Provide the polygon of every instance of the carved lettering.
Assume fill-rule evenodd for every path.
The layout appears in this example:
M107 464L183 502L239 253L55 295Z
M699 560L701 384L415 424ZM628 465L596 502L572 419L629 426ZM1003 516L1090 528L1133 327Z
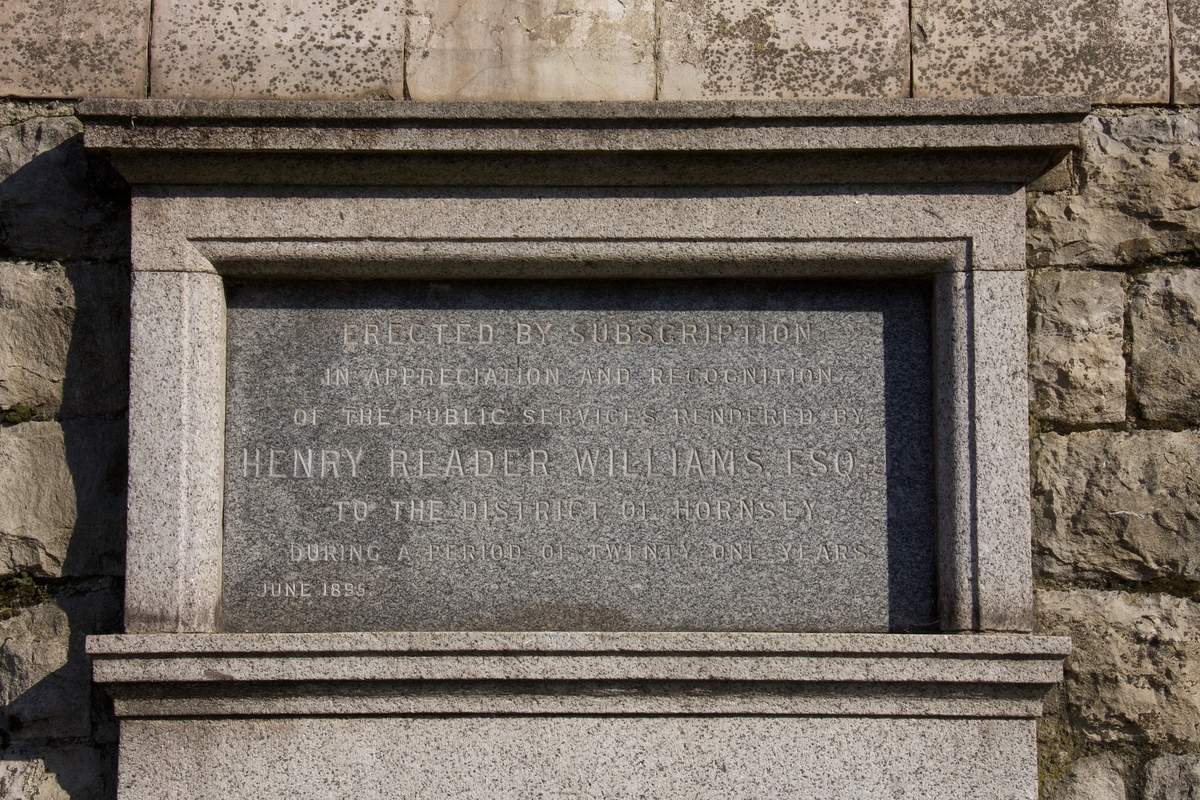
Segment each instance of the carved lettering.
M310 283L253 281L232 283L228 299L223 622L232 631L396 629L463 630L519 625L684 630L895 630L890 550L931 535L930 402L928 288L791 281L473 281Z

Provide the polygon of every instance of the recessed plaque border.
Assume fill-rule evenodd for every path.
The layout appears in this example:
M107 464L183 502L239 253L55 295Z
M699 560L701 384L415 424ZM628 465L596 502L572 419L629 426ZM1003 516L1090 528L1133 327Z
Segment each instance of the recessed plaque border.
M936 476L939 613L942 631L1029 630L1032 604L1028 511L1023 267L995 246L1024 205L1021 188L988 186L971 191L817 190L797 186L787 191L691 192L672 190L625 192L540 191L520 196L551 216L578 223L581 198L593 223L558 227L558 236L528 235L520 218L495 219L488 193L395 192L336 193L342 231L332 232L322 214L304 214L313 199L278 189L228 197L186 188L150 187L134 202L134 250L129 559L127 626L132 630L219 630L224 430L225 279L636 278L927 278L933 283L935 344ZM422 218L421 231L381 230L377 220L409 220ZM631 197L642 210L664 205L639 223L623 217ZM757 235L745 235L747 212L767 220ZM789 218L809 235L786 236ZM487 229L488 236L462 236L462 228ZM675 229L666 240L655 236L667 224Z

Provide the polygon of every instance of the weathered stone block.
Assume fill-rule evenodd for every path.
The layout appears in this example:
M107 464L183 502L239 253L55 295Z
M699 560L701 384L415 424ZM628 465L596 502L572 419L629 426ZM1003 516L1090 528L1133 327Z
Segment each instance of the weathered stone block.
M261 2L168 0L155 4L151 62L151 94L156 97L223 98L403 98L405 27L404 0L388 0L378 3L367 0L265 0Z
M1200 104L1200 0L1171 0L1170 7L1172 17L1174 81L1173 90L1174 103L1189 104Z
M1042 632L1072 636L1072 652L1065 665L1066 692L1070 714L1085 738L1096 741L1166 744L1200 742L1200 604L1167 595L1085 590L1066 591L1043 591L1038 593L1038 625Z
M71 286L59 264L10 263L0 263L0 355L0 407L23 403L51 416L61 407L62 388L74 314Z
M6 677L0 684L0 707L8 737L15 740L34 740L89 737L92 732L91 663L84 650L84 639L88 634L112 632L120 622L120 600L112 590L98 586L90 589L61 591L53 601L22 610L12 618L0 622L0 673Z
M37 409L40 414L72 416L121 412L127 404L128 342L128 276L125 268L102 264L65 267L57 263L0 262L0 391L0 408L22 403Z
M1036 438L1034 457L1034 536L1037 571L1044 578L1075 581L1140 580L1186 581L1200 586L1200 511L1194 499L1200 494L1200 436L1192 432L1145 431L1129 432L1096 431L1066 435L1048 434Z
M1049 787L1043 796L1048 800L1126 800L1127 795L1125 782L1120 772L1120 765L1115 758L1109 755L1103 755L1083 759L1073 765L1069 773L1060 781Z
M1143 794L1144 800L1194 800L1200 797L1200 757L1193 755L1166 755L1151 760L1146 767L1146 777Z
M28 570L49 575L119 574L123 568L125 429L123 420L82 419L63 422L30 422L0 429L0 510L0 573Z
M1070 153L1046 172L1028 184L1026 188L1028 193L1065 191L1071 189L1074 183L1074 164L1075 160L1074 153Z
M1125 364L1123 353L1124 297L1122 274L1094 271L1042 271L1035 274L1031 282L1030 389L1034 414L1041 419L1072 424L1113 422L1125 419Z
M868 0L851 4L792 0L765 4L742 0L665 0L661 7L660 59L661 71L660 99L671 100L714 98L837 98L906 97L909 90L908 7L898 0Z
M59 747L31 747L19 745L0 752L0 796L12 800L102 800L111 797L110 786L112 782L105 773L111 773L113 766L101 750L87 746L71 745Z
M6 679L0 686L0 701L6 714L16 717L5 724L11 734L50 737L85 737L91 733L89 692L79 685L78 675L73 676L66 670L70 640L70 626L66 613L55 604L47 603L23 611L0 624L4 639L0 652L0 666Z
M149 21L150 0L6 0L0 18L0 96L73 98L92 95L127 97L143 97L146 89L146 51Z
M655 3L651 0L539 0L528 4L510 0L415 0L407 74L409 92L415 100L652 100L655 94Z
M1029 262L1034 266L1103 265L1130 265L1167 257L1186 256L1200 248L1200 113L1159 111L1089 117L1083 124L1084 148L1080 154L1081 186L1078 194L1060 193L1031 197L1027 238Z
M70 115L71 107L61 104L32 104L0 102L0 257L54 260L75 260L129 257L128 188L105 162L83 150L80 122Z
M1139 277L1133 286L1130 311L1132 332L1131 387L1140 413L1145 419L1155 422L1194 424L1200 421L1200 269L1177 272L1154 272Z
M914 43L913 66L914 97L967 97L1001 95L1088 95L1097 103L1166 103L1169 99L1169 30L1166 0L1030 0L1021 3L1010 0L913 0Z

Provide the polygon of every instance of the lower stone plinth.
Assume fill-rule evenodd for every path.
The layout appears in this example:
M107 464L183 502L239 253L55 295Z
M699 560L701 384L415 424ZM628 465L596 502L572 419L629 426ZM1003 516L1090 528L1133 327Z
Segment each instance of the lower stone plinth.
M89 638L95 679L110 692L121 720L120 798L640 797L806 797L1037 798L1036 720L1044 693L1060 679L1067 639L1018 635L518 633L399 633L395 634L129 635Z
M1037 798L1035 722L1028 719L841 718L738 716L726 717L456 716L452 717L364 717L181 719L126 719L121 726L120 797L124 800L228 798L527 798L531 797L710 798L774 797L868 799L896 796L896 787L904 787L903 796L927 798Z

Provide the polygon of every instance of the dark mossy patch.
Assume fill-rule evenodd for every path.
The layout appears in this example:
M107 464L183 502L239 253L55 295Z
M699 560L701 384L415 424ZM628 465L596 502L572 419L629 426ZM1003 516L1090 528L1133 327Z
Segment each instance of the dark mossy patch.
M14 424L31 421L35 416L35 410L23 403L19 403L7 408L0 409L0 421L9 424Z
M38 579L23 571L18 573L0 577L0 620L5 620L14 616L23 608L39 604L51 598L56 590L47 582Z

